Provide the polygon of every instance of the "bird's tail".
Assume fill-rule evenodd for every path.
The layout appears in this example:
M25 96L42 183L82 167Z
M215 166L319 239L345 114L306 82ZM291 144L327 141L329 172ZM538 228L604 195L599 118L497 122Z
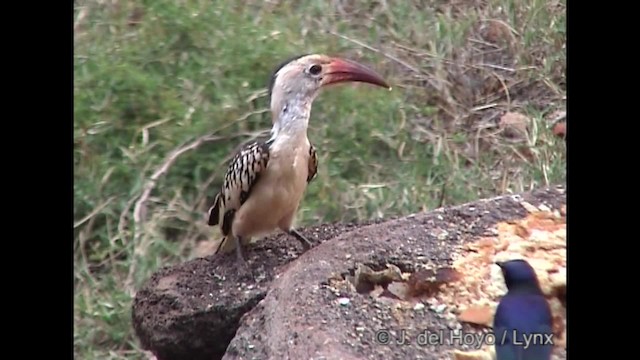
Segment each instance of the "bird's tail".
M213 205L209 208L208 213L209 217L208 218L208 225L213 226L218 225L220 216L220 204L221 194L220 192L215 195Z
M217 193L214 200L213 205L209 208L208 213L208 226L214 226L219 224L220 210L220 203L221 193ZM230 240L231 234L223 236L215 250L214 255L222 252L222 253L230 251L234 249L235 242Z

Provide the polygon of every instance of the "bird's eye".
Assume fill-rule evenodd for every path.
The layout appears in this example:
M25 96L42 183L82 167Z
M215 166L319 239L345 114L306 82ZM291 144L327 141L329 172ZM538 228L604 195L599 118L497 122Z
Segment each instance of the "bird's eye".
M309 69L310 74L314 75L318 75L322 70L322 67L320 65L314 64Z

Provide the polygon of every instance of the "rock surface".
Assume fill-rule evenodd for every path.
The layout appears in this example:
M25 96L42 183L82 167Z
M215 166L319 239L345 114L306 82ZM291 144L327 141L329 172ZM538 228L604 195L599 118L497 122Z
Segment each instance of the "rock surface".
M254 273L253 277L240 278L235 270L235 253L196 259L157 271L136 295L132 311L134 328L144 348L152 351L159 360L192 359L409 359L451 359L453 349L469 351L482 350L481 340L490 340L486 326L458 322L461 310L452 304L465 282L456 271L457 263L467 258L468 245L497 235L496 224L525 218L531 212L530 205L558 212L567 201L563 187L556 187L519 195L499 197L400 218L358 225L328 224L300 230L317 246L301 255L298 241L282 234L273 235L247 248L246 256ZM479 302L470 304L483 323L489 315L481 309L497 299L487 299L486 303ZM559 341L557 354L560 359L566 357L563 344ZM397 344L403 337L410 346ZM454 335L461 335L465 341L457 341ZM480 354L465 358L486 358Z

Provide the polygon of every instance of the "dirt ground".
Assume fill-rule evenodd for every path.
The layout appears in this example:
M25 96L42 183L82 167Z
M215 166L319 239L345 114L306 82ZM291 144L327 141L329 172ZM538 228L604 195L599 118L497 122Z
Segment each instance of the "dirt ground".
M495 225L525 218L534 206L557 212L565 207L566 197L562 186L524 194L494 198L394 219L357 225L327 224L300 230L317 246L301 255L298 241L283 234L271 236L251 246L246 254L254 276L240 277L235 268L235 254L200 258L158 271L136 295L132 311L134 327L143 347L152 351L159 360L190 359L452 359L452 350L471 351L486 349L475 340L460 342L453 334L463 335L467 339L485 339L490 318L460 321L460 304L489 306L495 299L482 299L490 290L469 289L470 284L487 283L486 279L470 279L473 275L456 273L456 269L471 269L464 262L480 251L469 252L468 245L498 237ZM566 357L563 343L557 342L557 357ZM471 359L489 359L488 353L477 352ZM560 333L564 328L564 320L560 319ZM540 230L530 229L527 236Z

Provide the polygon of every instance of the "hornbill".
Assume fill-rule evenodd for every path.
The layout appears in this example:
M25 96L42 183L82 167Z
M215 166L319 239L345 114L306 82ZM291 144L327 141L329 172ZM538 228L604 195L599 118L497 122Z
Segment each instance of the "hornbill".
M305 252L312 246L311 242L293 227L295 216L308 183L317 176L317 160L315 147L308 140L307 131L312 103L322 87L343 82L363 82L390 89L384 79L372 70L356 62L320 54L306 54L297 56L282 63L276 68L271 77L268 90L272 117L271 138L266 141L257 141L242 147L230 162L222 185L209 210L208 226L219 225L223 238L215 252L228 252L236 249L237 258L242 266L246 265L242 248L255 236L279 229L300 240Z

